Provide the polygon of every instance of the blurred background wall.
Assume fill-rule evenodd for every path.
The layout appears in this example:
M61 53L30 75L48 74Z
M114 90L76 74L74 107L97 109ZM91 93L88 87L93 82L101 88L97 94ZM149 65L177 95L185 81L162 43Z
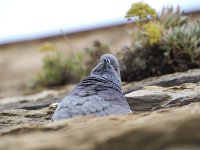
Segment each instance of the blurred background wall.
M111 51L115 52L121 50L123 46L130 45L129 25L123 24L125 25L121 25L96 29L77 33L66 35L67 36L61 35L53 36L36 40L24 41L19 42L0 45L0 87L0 97L15 95L21 94L26 84L26 80L31 76L37 73L41 69L42 65L42 59L44 55L40 50L43 45L47 42L49 42L54 45L59 49L70 52L71 53L72 49L77 52L78 51L83 51L87 47L91 46L95 40L110 46Z
M43 44L47 42L51 43L61 50L68 51L71 53L71 51L83 51L87 47L91 46L92 43L96 40L108 45L112 52L118 52L125 46L130 46L132 38L130 32L133 32L132 27L123 17L124 14L134 1L129 0L125 6L121 6L123 12L120 17L114 18L114 23L112 24L108 22L104 24L100 24L92 28L87 28L80 30L75 31L65 34L60 31L54 34L50 34L45 36L40 36L32 38L25 38L18 40L18 39L7 41L3 40L0 45L0 97L19 95L24 93L24 89L26 85L28 78L37 73L41 69L42 65L42 59L44 55L40 50ZM200 12L195 9L191 9L186 13L191 16L191 21L200 17ZM104 17L108 14L103 13L104 9L101 8L103 15ZM156 7L161 9L162 5L156 5ZM114 9L116 9L115 11L119 10L120 5ZM112 6L107 7L112 11ZM12 24L12 27L15 28L15 24ZM198 3L193 5L199 5ZM17 21L16 17L14 21ZM110 3L114 5L113 2ZM81 18L76 18L81 20ZM37 11L37 8L34 9ZM105 5L107 4L105 1ZM122 22L121 20L125 20ZM153 5L153 3L150 4Z

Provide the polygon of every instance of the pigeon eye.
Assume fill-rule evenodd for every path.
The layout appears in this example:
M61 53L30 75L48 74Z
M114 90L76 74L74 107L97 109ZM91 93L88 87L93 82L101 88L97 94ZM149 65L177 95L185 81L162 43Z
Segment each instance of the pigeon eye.
M114 68L116 72L118 70L115 66Z

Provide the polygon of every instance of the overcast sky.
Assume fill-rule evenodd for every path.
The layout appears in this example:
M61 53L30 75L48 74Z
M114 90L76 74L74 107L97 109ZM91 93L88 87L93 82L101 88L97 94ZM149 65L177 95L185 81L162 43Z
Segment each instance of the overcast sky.
M63 31L67 33L96 27L125 22L124 16L126 12L134 2L142 1L140 0L0 0L0 44L11 41L28 39L46 36L49 34L59 34ZM159 12L163 6L177 5L179 4L183 10L189 11L192 10L200 10L200 4L199 0L142 0L155 8Z

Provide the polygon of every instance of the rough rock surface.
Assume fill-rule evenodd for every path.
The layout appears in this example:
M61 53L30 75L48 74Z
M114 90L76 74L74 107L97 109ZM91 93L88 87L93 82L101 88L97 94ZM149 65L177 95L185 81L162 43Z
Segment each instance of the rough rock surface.
M200 149L200 132L199 128L200 124L200 82L196 83L185 83L177 86L164 87L158 86L142 86L139 90L126 94L126 97L130 105L135 110L134 114L118 116L96 117L91 116L77 117L68 120L51 123L50 118L55 109L55 105L51 103L59 102L65 95L63 92L51 91L47 91L34 95L0 100L0 150L12 150L16 149L25 150L29 149L34 150L42 149L47 150L79 149L84 150L94 150L113 149L118 150L122 149L159 150L161 149L166 150L195 150ZM189 82L192 80L187 80L187 73L185 73L185 81ZM157 77L157 81L162 82L162 77ZM129 83L129 88L130 87L135 83ZM131 89L135 89L134 85ZM127 85L123 87L125 89Z
M200 69L194 69L185 72L181 72L170 74L160 76L156 77L152 77L139 81L126 84L123 86L123 90L125 94L130 93L130 92L138 90L146 86L159 85L157 86L167 87L180 85L184 83L195 83L200 82Z
M179 86L170 87L166 88L157 86L148 86L140 90L136 91L130 93L125 95L128 102L131 107L132 110L139 111L147 111L159 109L164 108L179 106L185 105L194 102L200 102L200 82L198 83L186 83Z
M200 124L200 103L195 103L179 108L173 108L154 112L122 116L98 117L83 117L71 119L65 121L50 123L43 125L24 125L2 130L0 134L0 149L4 150L21 149L21 150L34 149L36 150L41 149L52 149L58 150L69 149L94 150L113 149L118 150L125 149L130 150L134 149L147 150L158 150L162 149L166 150L195 149L200 149L200 132L199 128Z

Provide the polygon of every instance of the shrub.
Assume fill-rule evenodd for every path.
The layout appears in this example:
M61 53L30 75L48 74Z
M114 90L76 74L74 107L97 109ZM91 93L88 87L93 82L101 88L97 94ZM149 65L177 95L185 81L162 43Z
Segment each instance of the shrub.
M136 80L140 80L150 76L155 76L163 74L176 72L179 71L185 71L189 69L194 68L200 67L200 21L196 21L195 23L188 23L188 18L181 12L178 6L175 12L172 8L163 9L162 13L159 19L155 18L155 17L151 20L146 21L139 24L139 30L137 40L132 42L133 47L123 49L120 55L120 59L122 80L127 81ZM134 9L140 12L136 13L138 12L131 13L135 15L139 15L142 10ZM140 43L141 45L139 46L135 43ZM147 16L147 14L144 15Z
M170 59L174 59L180 56L181 55L186 55L189 57L190 61L194 62L199 63L200 53L200 20L198 20L198 21L194 23L186 24L172 28L169 29L165 31L163 36L161 45L162 49L168 52L169 56L174 56Z
M137 2L139 3L134 3L131 7L126 14L125 18L128 18L130 21L131 17L137 17L139 21L143 21L148 20L150 16L154 18L158 17L157 16L157 14L155 10L156 9L151 8L149 5L142 2Z
M100 58L103 54L110 53L109 47L107 45L103 44L99 41L94 41L93 45L91 46L93 47L89 47L85 49L86 57L87 55L85 62L85 66L88 73L92 72L91 71L91 69L93 69L99 61Z
M173 28L174 27L181 26L188 23L188 19L187 16L186 16L180 11L180 7L177 7L175 11L174 11L173 7L169 7L171 8L163 8L162 11L161 16L160 14L159 20L158 20L160 24L162 24L165 29Z
M47 42L42 45L40 49L41 52L45 52L45 56L43 60L43 64L42 69L37 75L37 76L30 79L28 83L28 86L32 88L39 87L49 87L62 85L73 82L77 82L79 81L90 73L93 68L98 62L100 57L104 54L109 52L109 48L105 45L100 43L99 41L95 41L92 47L86 48L85 53L78 53L78 52L72 55L67 55L66 52L59 50L56 46L51 43Z
M46 55L44 59L43 60L43 68L39 74L38 75L38 81L39 85L47 87L52 86L62 85L68 82L71 82L79 80L84 76L83 70L80 65L82 62L82 57L78 56L79 57L67 57L67 56L64 52L60 51L57 51L50 54Z
M148 77L152 76L156 76L159 75L173 72L172 68L163 60L165 60L165 56L163 52L163 50L158 49L157 46L152 46L149 48L148 49L142 46L143 45L137 46L134 45L134 46L130 48L126 47L122 49L121 53L117 54L119 55L120 68L121 70L121 75L122 81L132 81L141 80Z
M150 45L148 46L156 44L160 41L162 34L163 31L162 27L159 23L154 21L153 23L153 21L148 23L147 23L143 25L142 26L142 31L140 31L140 33L143 38L142 41L143 39L143 44L147 46Z
M56 46L49 42L45 42L41 47L40 50L41 52L45 52L45 55L43 59L43 64L42 69L36 76L31 78L27 83L30 88L43 87L50 87L54 86L63 85L67 83L70 83L81 80L87 73L84 68L82 64L84 63L84 58L83 54L79 53L75 53L77 54L72 56L71 55L67 55L66 52L59 50Z

